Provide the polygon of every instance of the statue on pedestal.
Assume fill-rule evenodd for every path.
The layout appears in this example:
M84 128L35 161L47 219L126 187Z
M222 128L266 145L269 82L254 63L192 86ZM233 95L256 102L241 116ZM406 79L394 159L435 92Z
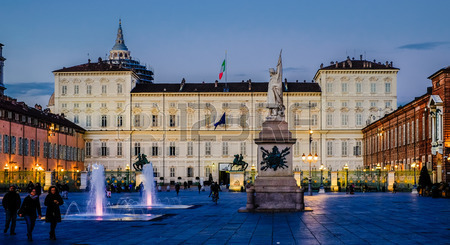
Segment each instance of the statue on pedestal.
M269 69L270 75L270 80L268 85L267 100L267 108L270 109L269 116L266 118L269 120L278 120L283 121L285 116L285 107L283 103L283 95L282 72L282 67L281 50L276 70L272 68Z

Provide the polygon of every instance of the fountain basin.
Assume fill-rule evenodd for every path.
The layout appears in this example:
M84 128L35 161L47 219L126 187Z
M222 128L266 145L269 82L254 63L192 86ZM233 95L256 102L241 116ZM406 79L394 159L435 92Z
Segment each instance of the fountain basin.
M195 205L177 205L157 204L147 205L143 204L127 204L123 205L116 205L108 206L108 208L113 209L188 209L194 206Z
M160 217L164 215L146 214L105 214L101 215L93 214L72 214L70 215L65 215L61 218L66 221L149 221Z

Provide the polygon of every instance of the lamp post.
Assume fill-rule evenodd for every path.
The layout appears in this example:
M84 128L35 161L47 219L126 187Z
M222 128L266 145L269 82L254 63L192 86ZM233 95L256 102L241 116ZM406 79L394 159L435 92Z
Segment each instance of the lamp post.
M312 189L311 182L312 184L311 169L311 163L314 162L314 163L317 162L318 158L318 155L316 154L313 156L310 152L308 156L305 156L305 154L302 155L302 160L304 163L308 162L309 164L309 175L308 192L311 197L312 195Z
M9 167L8 163L7 162L4 167L5 180L5 182L7 178L8 180L8 188L10 184L10 182L8 173Z
M378 191L380 191L380 183L381 169L380 163L378 163L376 167L376 168L378 171Z
M414 173L414 185L412 191L412 193L416 194L418 193L416 183L416 176L415 171L417 166L418 168L418 163L414 162L411 165L412 169L413 167Z
M320 182L321 180L320 185L319 194L321 194L325 193L324 187L323 184L323 170L327 169L326 168L322 163L320 167L321 168L319 168L321 172L321 175L320 179L321 177Z
M348 186L348 166L347 162L344 166L344 170L346 171L346 175L345 186L346 192L348 192L348 188L347 190Z
M130 165L128 164L126 165L127 177L127 185L129 186L131 182L130 179Z

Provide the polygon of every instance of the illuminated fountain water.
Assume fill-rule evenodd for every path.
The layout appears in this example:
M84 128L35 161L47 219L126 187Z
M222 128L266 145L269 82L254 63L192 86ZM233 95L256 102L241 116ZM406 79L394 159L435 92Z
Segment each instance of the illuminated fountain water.
M154 205L156 204L155 191L154 172L152 163L151 163L144 165L142 175L142 181L144 186L144 190L141 202L144 205L149 206Z
M90 189L88 207L87 212L99 216L103 216L104 212L104 208L106 204L105 189L105 184L104 165L94 164L91 167L91 174Z

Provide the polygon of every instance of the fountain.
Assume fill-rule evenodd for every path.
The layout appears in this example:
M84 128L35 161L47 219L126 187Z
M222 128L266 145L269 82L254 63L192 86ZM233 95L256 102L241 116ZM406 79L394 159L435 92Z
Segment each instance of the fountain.
M106 212L107 205L106 201L105 188L105 184L104 165L94 164L90 167L91 173L89 197L87 204L86 212L84 213L81 212L79 206L76 202L72 202L67 209L66 214L64 216L64 220L87 220L110 221L145 221L157 218L162 215L144 214L145 213L137 214L136 215L134 211L130 214L122 213ZM71 214L69 213L75 208L75 213ZM151 194L150 197L151 200Z
M143 205L150 206L156 204L155 200L155 186L153 166L151 162L148 164L144 165L142 175L142 177L144 188L143 196L141 201Z

